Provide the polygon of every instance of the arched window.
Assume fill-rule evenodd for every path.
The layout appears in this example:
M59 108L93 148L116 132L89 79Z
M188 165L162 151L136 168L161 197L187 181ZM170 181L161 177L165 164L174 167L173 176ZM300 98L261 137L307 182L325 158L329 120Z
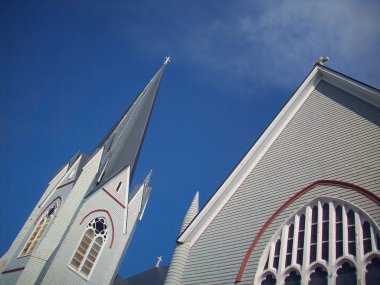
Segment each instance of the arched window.
M314 206L312 210L311 234L310 243L310 263L314 262L316 260L317 256L317 241L318 221L318 206Z
M327 261L326 262L330 261L329 260L329 205L330 204L326 203L323 205L322 224L322 254L322 259Z
M305 233L305 215L301 215L299 219L299 223L298 238L297 258L297 261L296 259L297 264L302 264L303 258L304 239Z
M37 224L28 240L21 252L19 257L30 255L34 251L46 230L48 226L54 217L54 213L55 214L58 207L58 203L56 201L50 208L46 210L44 214L40 219Z
M276 280L275 277L271 276L273 275L268 275L268 277L267 275L265 279L263 279L263 282L262 280L261 285L274 285L276 284Z
M355 215L353 211L351 209L347 214L347 224L348 242L348 253L353 255L356 256L356 239L355 234L356 236L355 225Z
M293 268L305 272L306 284L312 285L317 284L327 284L328 277L327 272L335 272L332 276L336 276L336 284L350 285L349 280L356 280L356 268L341 259L349 260L361 268L366 268L369 256L380 255L379 243L380 239L380 232L378 226L365 213L343 201L329 198L314 201L299 211L284 224L282 228L277 231L266 248L260 260L255 279L258 285L265 281L272 274L282 280L276 280L280 284L298 284L296 273ZM368 272L365 278L371 278L378 266L377 259L367 267ZM286 272L294 272L292 276Z
M376 285L379 283L380 277L380 259L378 258L373 258L370 264L368 264L366 268L367 270L365 278L366 280L366 285Z
M357 283L356 269L355 267L350 265L350 264L346 262L344 263L343 263L341 268L337 270L337 274L336 285L356 285Z
M85 277L88 278L93 269L101 250L107 239L108 230L107 229L107 225L104 217L97 217L90 222L87 226L84 234L70 263L70 267Z
M273 266L274 268L278 268L279 264L280 251L281 247L281 239L278 239L276 243L274 257Z
M322 269L322 267L317 267L314 271L310 276L310 280L308 284L309 285L327 285L328 283L327 274L328 276L327 272Z
M285 266L289 266L291 263L293 247L294 230L294 226L292 223L289 227L288 235L287 248L286 257L286 261Z
M285 279L285 285L300 285L301 283L301 276L294 271L292 271Z
M338 258L342 256L343 254L343 227L342 212L342 208L341 206L337 206L335 210L335 217L336 221L335 225L336 233L336 258Z

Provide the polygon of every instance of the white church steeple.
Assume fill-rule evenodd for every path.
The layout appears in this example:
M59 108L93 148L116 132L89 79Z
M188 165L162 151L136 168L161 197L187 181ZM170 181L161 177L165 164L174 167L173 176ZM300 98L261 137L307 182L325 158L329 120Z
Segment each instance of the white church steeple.
M151 171L141 185L130 191L133 175L152 111L163 73L168 63L168 58L136 99L111 129L89 158L83 154L76 155L53 179L9 250L0 261L1 271L0 284L112 284L138 222L142 218L151 190L149 184Z

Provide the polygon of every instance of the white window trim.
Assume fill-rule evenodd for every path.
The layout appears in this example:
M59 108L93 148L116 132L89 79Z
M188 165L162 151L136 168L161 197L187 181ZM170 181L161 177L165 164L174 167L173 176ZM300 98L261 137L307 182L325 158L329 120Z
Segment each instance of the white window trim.
M17 257L18 258L26 257L32 255L33 253L38 247L41 241L44 237L49 227L56 216L60 205L59 201L55 202L48 208L42 213L40 218L35 224L27 239L23 244L22 248ZM47 219L46 215L54 206L55 208L50 220L47 224L44 230L33 249L33 250L25 254L23 254L24 250L26 246L29 242L33 234L41 221L46 218ZM37 237L41 229L41 227L40 229L36 235Z
M89 281L90 280L95 268L99 261L103 250L108 239L108 233L106 238L103 237L103 243L95 261L88 275L87 276L80 271L90 251L95 240L95 239L100 236L95 233L95 234L89 246L87 251L84 256L82 261L77 269L72 266L71 267L71 262L75 255L80 244L81 243L85 233L89 227L88 223L84 231L81 236L81 239L78 241L74 251L69 260L69 262L67 266L73 271L81 277L87 281ZM105 217L101 216L102 217L96 217L90 220L90 222L91 222L97 218L103 218L108 228L108 225L107 220Z
M352 204L340 199L328 197L319 197L311 201L305 205L295 213L285 222L277 230L264 250L259 262L254 284L261 284L268 274L272 274L276 279L276 284L284 284L285 279L291 271L296 271L301 277L301 284L308 284L310 276L317 267L321 267L335 280L337 271L345 261L357 269L357 278L365 285L365 279L366 267L374 257L380 258L380 252L378 247L377 249L376 234L380 236L380 231L378 226L365 211ZM322 259L322 237L323 203L328 203L329 207L329 243L328 262ZM336 259L335 232L335 227L336 223L335 214L335 209L339 204L342 208L343 234L343 255ZM317 251L316 260L310 263L311 220L312 209L316 204L318 207ZM351 209L355 215L356 256L348 254L348 247L347 214ZM305 223L303 260L302 265L296 264L298 242L299 222L301 215L305 215ZM371 242L372 250L364 255L363 242L362 226L365 221L369 222L371 234ZM287 242L289 226L293 223L294 227L292 258L291 264L285 268ZM273 268L273 259L276 242L281 236L281 242L280 257L278 269ZM268 268L265 270L265 263L269 257Z

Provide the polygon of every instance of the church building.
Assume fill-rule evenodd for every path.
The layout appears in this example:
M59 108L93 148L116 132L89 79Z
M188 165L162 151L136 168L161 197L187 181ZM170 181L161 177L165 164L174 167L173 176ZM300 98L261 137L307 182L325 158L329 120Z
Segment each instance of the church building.
M195 196L183 221L168 272L163 268L152 269L125 280L116 277L121 262L130 242L138 221L142 219L151 189L149 185L150 175L131 191L131 183L160 82L169 59L167 59L142 92L116 123L90 156L80 153L76 154L54 177L6 254L0 260L0 284L75 284L162 285L199 285L203 284L286 285L377 285L380 275L380 91L374 88L317 63L284 107L203 208L199 211L199 193Z
M151 190L149 183L151 173L147 174L146 179L132 190L131 185L138 157L158 90L160 82L169 59L167 59L145 88L105 137L90 156L78 152L53 178L9 249L0 260L0 284L8 285L15 284L71 284L113 284L120 266L137 224L142 218Z
M184 221L171 262L165 284L170 285L218 284L293 285L299 284L310 285L376 285L380 283L380 91L326 67L321 62L316 64L290 99L266 130L199 213L197 194Z

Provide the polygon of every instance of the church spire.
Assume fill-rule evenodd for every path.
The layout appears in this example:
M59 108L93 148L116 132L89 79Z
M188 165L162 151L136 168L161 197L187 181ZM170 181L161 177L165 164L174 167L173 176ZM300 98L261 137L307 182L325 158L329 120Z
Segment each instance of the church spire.
M180 232L180 236L182 233L187 227L190 223L195 217L198 214L199 210L199 192L197 191L188 210L184 219L182 225Z
M135 167L150 117L163 73L169 60L167 58L162 66L127 110L116 123L99 145L98 148L104 147L104 152L102 164L104 170L99 178L99 182L102 184L130 165L131 177L133 177Z

